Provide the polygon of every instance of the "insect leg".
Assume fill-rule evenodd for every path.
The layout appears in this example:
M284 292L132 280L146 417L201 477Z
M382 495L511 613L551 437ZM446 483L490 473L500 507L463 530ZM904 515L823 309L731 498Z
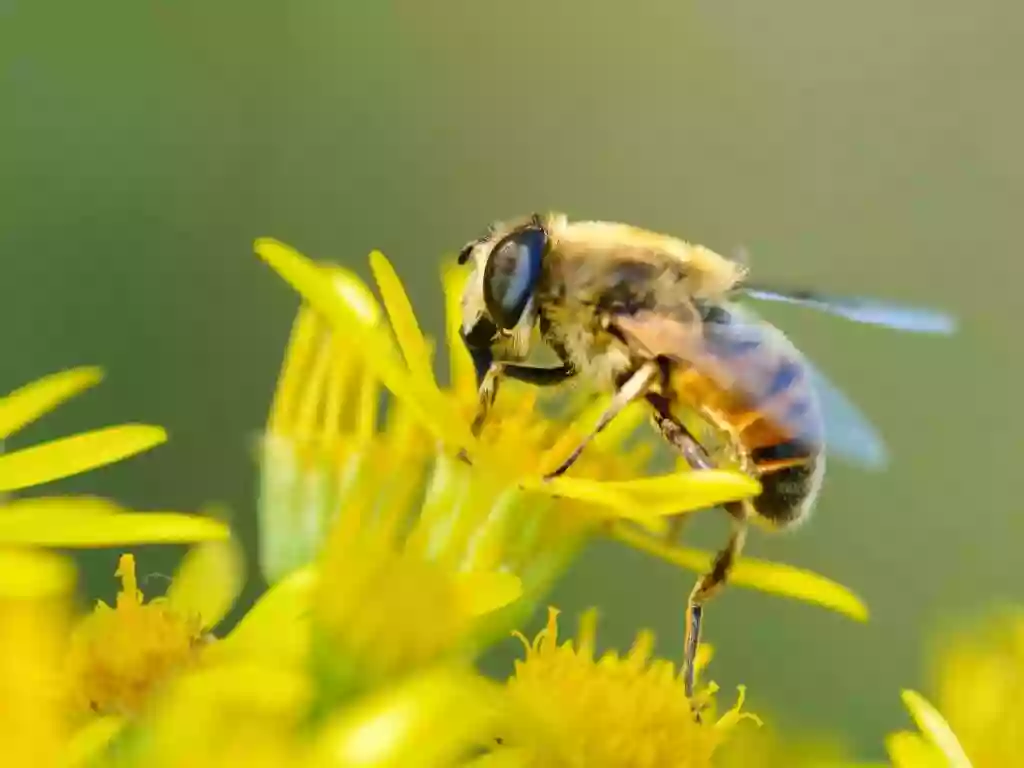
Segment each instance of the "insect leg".
M546 479L551 479L559 476L569 469L592 439L608 425L624 408L646 392L648 388L660 373L660 369L656 361L649 361L642 364L617 390L611 402L599 419L597 425L580 443L563 463L554 471L546 475Z
M540 387L557 385L576 375L575 367L570 363L565 363L561 366L549 367L540 367L512 364L505 364L503 373L510 378Z
M670 402L663 394L647 393L646 399L653 409L652 421L665 440L680 453L692 469L710 469L715 466L708 453L692 433L671 413ZM666 539L670 541L678 541L686 523L690 518L686 515L676 515L669 520Z
M684 652L684 687L687 697L692 698L694 691L695 661L700 639L704 606L725 584L732 569L742 552L745 542L749 519L753 513L748 501L742 501L723 505L731 517L731 531L728 541L716 556L709 571L701 576L691 592L687 605Z
M481 381L478 391L478 407L476 415L472 423L471 430L474 437L478 437L482 429L487 416L496 398L501 378L504 374L505 364L492 362L489 366Z

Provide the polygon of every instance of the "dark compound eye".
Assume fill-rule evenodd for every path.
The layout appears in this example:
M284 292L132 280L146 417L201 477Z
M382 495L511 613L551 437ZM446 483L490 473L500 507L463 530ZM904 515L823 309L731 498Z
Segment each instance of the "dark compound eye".
M541 272L541 263L547 244L546 234L541 228L529 227L515 232L500 240L489 256L484 275L484 299L489 313L499 327L503 329L513 328L518 322L534 291Z

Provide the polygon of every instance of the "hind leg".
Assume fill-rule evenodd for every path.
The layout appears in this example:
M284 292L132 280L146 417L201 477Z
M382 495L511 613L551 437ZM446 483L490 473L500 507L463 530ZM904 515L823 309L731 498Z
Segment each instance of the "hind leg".
M700 640L704 605L724 587L732 569L742 552L745 542L749 519L753 511L748 501L723 505L731 517L731 529L728 541L715 557L709 571L702 575L691 592L687 603L683 666L685 694L691 699L694 693L696 656ZM665 439L679 451L694 469L708 469L713 467L713 462L704 449L688 430L671 415L667 400L662 396L652 393L646 397L654 409L653 420ZM670 532L671 540L676 540L687 517L679 516L673 522Z
M686 634L684 648L684 683L686 695L692 698L694 691L695 661L700 639L704 606L723 588L744 547L749 521L753 511L748 500L724 505L731 518L731 531L728 541L715 557L711 567L698 581L691 592L688 602L686 617Z
M684 425L679 422L671 412L668 399L658 393L649 393L645 398L652 407L652 421L664 439L682 455L692 469L711 469L714 465L707 451ZM668 541L678 541L683 528L688 519L687 515L679 515L669 519Z

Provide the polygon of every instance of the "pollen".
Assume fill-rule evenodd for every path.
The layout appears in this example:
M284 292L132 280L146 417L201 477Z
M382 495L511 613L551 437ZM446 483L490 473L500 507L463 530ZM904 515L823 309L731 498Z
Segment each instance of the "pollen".
M73 704L79 711L118 715L134 715L142 708L153 691L169 678L197 661L199 649L204 645L200 615L186 615L175 610L162 598L146 602L138 587L133 556L125 553L120 559L116 573L122 585L113 608L100 600L94 611L82 619L72 635L69 662L75 700Z
M509 694L525 716L502 741L508 748L529 755L531 764L601 768L693 768L712 765L712 756L734 726L746 719L761 723L755 716L741 711L744 695L742 687L736 705L716 721L706 715L713 709L714 685L708 685L692 701L685 696L681 673L671 661L652 658L654 639L650 632L641 632L626 655L609 652L595 659L595 612L585 613L577 640L558 643L557 609L550 609L546 627L530 642L520 635L526 649L526 658L517 662L514 676L508 683ZM694 716L695 705L706 713L701 723Z

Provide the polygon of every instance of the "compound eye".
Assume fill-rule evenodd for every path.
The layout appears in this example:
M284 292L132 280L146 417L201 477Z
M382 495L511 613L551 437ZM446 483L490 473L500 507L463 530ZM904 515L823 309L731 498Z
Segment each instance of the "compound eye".
M530 227L515 232L505 237L494 247L488 259L484 274L484 299L489 313L499 328L510 329L516 326L533 294L540 276L542 258L547 245L547 238L543 229Z

